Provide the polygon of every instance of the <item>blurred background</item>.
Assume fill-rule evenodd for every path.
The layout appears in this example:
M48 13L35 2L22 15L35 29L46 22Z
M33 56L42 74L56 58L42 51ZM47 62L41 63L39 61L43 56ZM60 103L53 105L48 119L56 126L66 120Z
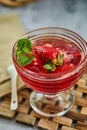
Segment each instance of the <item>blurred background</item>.
M4 2L1 2L0 7L0 15L12 13L16 13L18 16L26 32L31 30L34 29L42 27L53 26L57 26L67 28L72 30L78 33L79 34L87 40L87 6L87 0L31 0L31 2L26 4L26 5L12 7L10 6L6 6L3 4L2 3ZM11 1L15 2L17 0L8 0L6 1ZM22 1L24 0L19 0ZM5 0L1 0L3 1Z

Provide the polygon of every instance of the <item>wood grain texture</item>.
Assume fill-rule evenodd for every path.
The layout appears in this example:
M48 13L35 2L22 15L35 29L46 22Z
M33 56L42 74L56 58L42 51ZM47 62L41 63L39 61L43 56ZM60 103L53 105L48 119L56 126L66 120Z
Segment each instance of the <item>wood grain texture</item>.
M76 125L76 128L80 130L87 130L87 123L80 122L78 121Z
M62 126L61 130L79 130L79 129L67 127L66 126Z
M0 116L2 116L9 119L13 119L15 115L16 111L13 111L8 108L0 106Z
M78 106L77 105L73 105L71 109L71 111L75 111L76 113L77 109Z
M36 119L36 118L30 115L22 113L19 113L16 118L16 121L19 122L23 123L34 126Z
M43 119L40 119L39 124L38 122L38 127L49 130L57 130L58 126L58 124L54 122Z
M52 121L62 125L69 126L69 128L72 124L72 122L73 120L69 118L67 118L63 116L59 117L54 117Z
M86 84L86 80L82 79L80 79L76 84L79 86L85 86Z
M65 116L74 120L80 121L83 122L86 120L86 116L83 114L75 112L70 110L71 111L67 112Z
M87 99L85 99L77 98L76 96L75 100L75 104L80 106L87 107Z
M19 105L17 109L17 112L26 113L27 115L30 107L31 106L23 105Z
M32 110L31 115L37 118L42 119L48 119L48 117L42 116L37 113L36 112Z
M80 114L81 113L85 115L87 115L87 107L82 107Z
M77 89L78 92L86 93L87 95L87 87L85 86L79 86Z

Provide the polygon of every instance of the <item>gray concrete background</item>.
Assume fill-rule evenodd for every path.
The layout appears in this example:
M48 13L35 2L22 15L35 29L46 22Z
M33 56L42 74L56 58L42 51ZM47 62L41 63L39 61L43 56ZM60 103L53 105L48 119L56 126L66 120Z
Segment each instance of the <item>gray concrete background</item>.
M24 27L25 31L29 31L33 29L40 28L38 27L56 26L67 28L72 30L76 32L80 35L87 41L87 0L38 0L38 1L27 5L23 7L16 8L12 8L6 7L2 5L0 5L0 15L3 14L13 13L17 13ZM0 130L34 130L38 130L38 128L33 128L29 126L17 123L15 121L11 121L4 119L0 118Z
M26 31L31 31L29 30L35 29L41 27L54 26L58 26L67 28L72 30L76 32L82 36L86 41L87 39L87 0L37 0L37 2L34 2L23 7L15 8L3 7L5 6L0 5L0 14L3 14L15 12L19 15L21 21Z

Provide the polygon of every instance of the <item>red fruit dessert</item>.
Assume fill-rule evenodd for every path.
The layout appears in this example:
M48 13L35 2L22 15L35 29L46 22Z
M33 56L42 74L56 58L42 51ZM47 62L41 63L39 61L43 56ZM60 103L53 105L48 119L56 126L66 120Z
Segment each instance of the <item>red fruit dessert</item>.
M46 74L54 73L58 73L71 70L75 68L74 67L80 63L81 57L81 53L79 49L75 46L74 46L72 42L71 45L69 41L64 41L64 39L53 39L49 38L47 39L37 40L34 45L32 50L34 57L34 59L32 63L27 65L28 66L23 66L27 69L35 72L42 73L48 73ZM62 56L63 54L63 58L59 60L62 60L62 65L58 64L59 61L58 61L58 56ZM51 65L55 68L52 69L51 67L50 69ZM49 65L48 66L46 66L50 68L46 68L45 65ZM65 45L62 45L63 44Z
M18 63L16 63L16 68L19 74L25 83L29 86L34 90L39 92L44 93L52 94L57 93L61 91L63 91L71 87L81 76L84 70L84 67L79 70L79 72L77 71L68 76L64 76L67 74L73 71L78 66L79 66L82 60L82 54L80 49L71 41L59 37L55 38L51 37L47 38L44 37L32 43L32 46L29 51L29 54L27 54L28 52L25 46L23 49L23 51L24 56L28 56L28 58L30 58L29 62L27 58L26 57L26 62L24 58L24 62L22 67L21 65L22 69L18 69L19 63L21 63L22 63L23 56L18 62L20 62ZM19 56L16 57L16 62L20 56L21 52L17 52ZM25 55L24 53L25 51L26 53ZM17 50L17 47L16 48Z

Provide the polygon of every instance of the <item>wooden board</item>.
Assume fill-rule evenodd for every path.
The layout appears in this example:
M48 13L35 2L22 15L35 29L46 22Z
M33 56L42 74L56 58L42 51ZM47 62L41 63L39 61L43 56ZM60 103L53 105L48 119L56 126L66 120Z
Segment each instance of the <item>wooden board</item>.
M66 115L59 117L48 118L40 115L33 111L31 107L30 108L29 98L32 91L32 90L27 88L27 87L22 88L22 90L18 91L18 100L19 104L18 105L18 109L14 111L11 111L10 108L10 101L11 99L10 94L9 94L5 96L5 93L0 96L1 97L0 100L0 118L5 117L3 118L11 119L9 120L15 119L16 122L20 124L21 123L27 125L28 125L34 128L37 127L37 129L54 130L87 130L87 96L87 74L84 74L82 78L77 82L76 86L78 86L72 91L74 92L76 97L75 99L75 103L72 108ZM10 83L10 81L9 76L5 73L7 72L3 72L3 76L4 75L0 83L0 87L5 85L6 84ZM10 87L10 84L9 85ZM5 92L5 89L4 90ZM80 111L77 111L78 110Z
M31 2L36 1L34 0L0 0L0 3L6 5L6 6L15 7L22 6Z

